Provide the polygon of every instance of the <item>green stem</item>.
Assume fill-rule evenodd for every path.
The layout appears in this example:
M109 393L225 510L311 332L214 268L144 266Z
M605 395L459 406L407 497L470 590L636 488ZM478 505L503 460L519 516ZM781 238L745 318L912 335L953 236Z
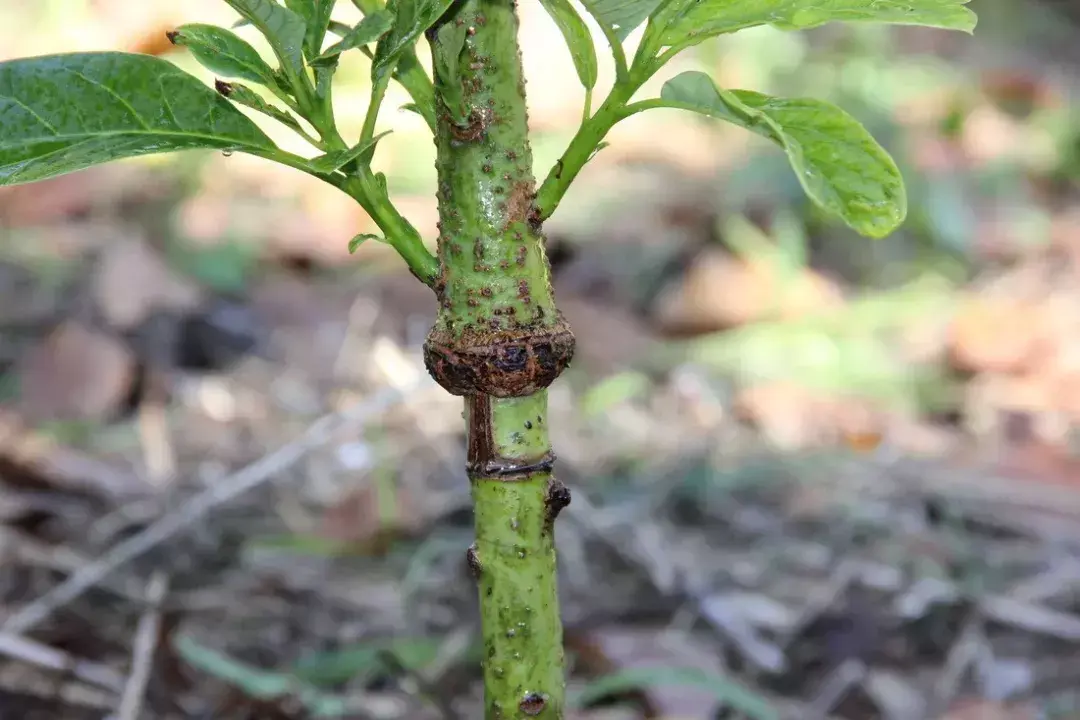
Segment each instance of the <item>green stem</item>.
M377 78L372 87L370 99L361 133L359 144L369 143L373 139L380 109L390 81L390 75L386 74ZM369 164L374 154L374 147L365 152L359 160L360 164Z
M372 218L385 236L385 240L403 258L414 275L430 287L434 287L439 274L439 262L427 249L420 234L396 209L388 199L385 189L367 167L361 167L353 174L346 177L340 186L342 190L354 198Z
M631 67L626 70L626 61L619 44L619 51L616 55L617 75L615 84L605 101L592 117L586 116L566 150L551 170L540 187L536 197L537 219L541 221L548 219L554 212L572 183L595 152L606 135L617 122L647 107L661 107L667 104L647 106L648 101L628 106L630 99L673 55L670 51L662 53L658 58L644 44L639 50ZM617 38L609 31L605 31L609 36L609 41L616 42ZM633 112L627 112L628 108L634 108Z
M432 82L419 62L415 50L411 49L401 55L393 73L393 78L407 91L424 118L430 129L434 132L436 128L436 122L434 108L434 91ZM353 0L354 4L367 16L384 8L384 0ZM373 52L365 46L362 50L369 59L373 59Z
M626 103L637 89L632 85L616 86L593 115L582 123L567 148L546 177L537 194L536 201L538 219L542 221L548 219L555 210L571 184L594 153L600 143L611 129L622 117L621 113Z
M564 658L557 596L553 520L569 499L569 492L551 476L552 458L547 431L547 389L573 357L574 338L554 301L541 226L533 199L535 189L514 4L505 0L460 0L428 35L434 55L439 224L439 314L425 344L425 361L430 373L448 392L465 398L468 433L468 469L475 507L476 541L467 556L478 581L483 634L486 720L562 719L564 702ZM450 30L450 23L467 32Z

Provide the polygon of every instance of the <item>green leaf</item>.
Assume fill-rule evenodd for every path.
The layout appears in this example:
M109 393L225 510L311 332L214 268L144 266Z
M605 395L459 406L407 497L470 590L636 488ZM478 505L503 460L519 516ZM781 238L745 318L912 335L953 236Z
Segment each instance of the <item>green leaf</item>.
M359 143L354 147L338 152L328 153L308 161L308 166L317 173L328 174L335 172L358 157L367 150L375 146L380 139L393 131L386 131L376 136L366 143Z
M151 56L116 52L49 55L0 63L0 185L26 183L74 171L112 160L185 149L210 148L259 152L274 149L273 143L253 122L221 96L168 61Z
M328 32L336 35L340 37L345 37L353 29L348 25L338 21L331 21L328 25Z
M836 106L819 100L776 98L750 91L725 91L718 88L709 75L689 70L670 80L662 87L661 100L667 106L686 109L734 123L774 141L784 149L791 165L808 196L821 207L839 216L851 227L863 235L876 238L886 236L902 223L907 213L906 193L900 172L890 156L858 121Z
M666 0L581 0L583 5L602 27L612 32L622 42L655 10Z
M568 0L540 0L542 4L557 24L570 50L580 81L585 88L590 90L595 86L597 79L597 58L591 35L588 27Z
M215 89L223 96L236 103L255 110L272 118L299 132L303 132L301 125L291 114L267 102L263 97L244 85L218 80L215 83Z
M969 0L674 0L659 11L653 21L662 29L661 42L666 45L685 46L698 43L709 37L762 25L771 25L783 30L805 30L836 21L849 22L869 22L926 26L971 32L976 24L976 15L965 7Z
M168 34L170 41L175 45L187 47L198 62L212 73L225 77L239 78L264 85L275 85L273 70L263 59L255 48L231 31L216 26L204 24L185 24Z
M339 41L313 60L313 64L322 64L335 62L340 54L346 51L367 45L376 41L389 31L394 21L393 15L388 12L381 11L376 13L366 16Z
M320 53L330 21L335 2L335 0L285 0L286 7L298 15L305 21L306 31L304 43L304 54L309 59L317 57Z
M366 234L358 234L351 239L348 246L349 253L353 254L368 240L384 241L379 235Z
M441 88L440 98L451 114L453 120L460 125L467 124L468 112L465 106L463 86L458 79L458 73L462 52L464 51L468 28L464 23L445 23L438 30L438 36L434 48L434 60L436 67L436 79Z
M391 654L404 666L415 671L420 671L428 664L437 659L441 645L440 640L424 638L406 638L398 640L372 640L360 645L304 656L291 668L294 675L318 687L332 686L351 681L367 682L379 675L393 670L385 661L387 655Z
M255 26L264 36L270 44L280 61L296 74L304 72L303 48L307 32L306 24L303 17L272 0L225 0L232 8Z
M574 703L579 708L610 694L651 687L694 687L712 692L716 698L730 708L753 720L779 720L780 716L767 700L727 677L707 672L697 668L656 666L631 668L616 672L593 681L583 688Z
M377 78L393 70L394 65L404 52L413 47L421 35L429 28L446 12L454 0L390 0L387 4L387 9L394 13L394 24L390 31L382 37L377 45L372 65L372 77Z
M344 698L326 694L290 674L265 670L242 663L228 656L201 645L188 636L180 636L173 641L173 646L181 658L191 666L243 690L250 697L270 701L292 696L316 717L341 717L347 713L347 704Z

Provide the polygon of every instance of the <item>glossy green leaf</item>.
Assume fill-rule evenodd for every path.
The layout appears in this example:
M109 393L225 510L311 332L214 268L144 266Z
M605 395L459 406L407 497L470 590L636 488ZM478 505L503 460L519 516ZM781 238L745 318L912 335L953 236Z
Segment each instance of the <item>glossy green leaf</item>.
M310 59L317 57L321 54L322 45L330 22L330 18L335 4L335 0L285 0L285 6L302 18L306 25L306 31L303 49L306 57Z
M74 171L111 160L195 148L252 151L273 150L273 143L252 121L212 89L166 60L151 56L116 52L49 55L0 63L0 185L27 183Z
M440 99L450 113L453 120L460 125L467 124L468 110L465 105L463 87L458 76L462 53L464 52L468 28L466 24L446 23L438 28L437 41L434 46L434 59L436 74L436 80L440 85Z
M309 167L316 172L322 174L329 174L338 170L358 157L367 150L375 146L380 139L393 131L386 131L376 136L366 143L360 143L353 147L339 152L328 153L313 159L308 162Z
M225 0L233 9L254 25L267 40L282 63L286 65L295 73L303 73L304 67L303 48L307 31L304 19L296 13L272 0Z
M601 26L612 32L622 42L657 8L666 0L582 0L583 5Z
M579 79L586 89L591 89L596 85L598 69L596 52L589 29L569 0L539 0L559 27L571 53Z
M655 24L662 28L661 43L672 46L692 44L713 36L762 25L770 25L785 30L803 30L834 22L868 22L926 26L971 32L976 24L976 15L965 7L969 0L673 0L656 14Z
M238 78L268 86L275 84L273 70L263 59L255 48L230 30L207 24L186 24L169 34L169 38L175 45L187 47L198 62L212 73L223 77Z
M906 217L907 200L902 178L893 160L860 123L840 108L820 100L776 98L750 91L721 91L707 74L690 70L669 80L662 89L661 100L666 105L690 110L734 123L772 140L784 149L791 165L808 196L821 207L841 217L851 227L867 237L883 237L900 225Z
M338 42L331 46L314 60L312 64L321 64L335 62L340 54L349 50L364 46L376 41L389 31L393 23L394 18L389 12L381 11L366 16Z
M261 96L251 89L238 83L219 81L215 81L215 87L219 93L233 102L255 110L276 120L297 131L302 131L299 121L286 111L269 103Z
M382 37L377 45L372 65L372 77L376 78L392 71L395 64L402 54L413 47L423 33L429 28L446 12L454 0L390 0L385 7L394 14L394 23L390 31Z

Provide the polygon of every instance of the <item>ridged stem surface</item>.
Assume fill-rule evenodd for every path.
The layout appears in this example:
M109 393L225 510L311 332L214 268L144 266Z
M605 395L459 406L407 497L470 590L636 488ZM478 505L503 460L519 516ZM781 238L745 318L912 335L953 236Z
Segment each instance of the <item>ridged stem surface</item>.
M468 468L475 510L476 540L466 557L477 582L482 619L486 720L562 719L564 703L564 652L557 594L553 523L570 494L552 475L553 458L547 434L547 389L573 357L574 338L555 305L537 208L514 2L510 0L459 0L428 34L433 54L440 233L438 244L439 276L435 286L441 308L425 346L425 363L435 379L451 393L464 397L468 430Z

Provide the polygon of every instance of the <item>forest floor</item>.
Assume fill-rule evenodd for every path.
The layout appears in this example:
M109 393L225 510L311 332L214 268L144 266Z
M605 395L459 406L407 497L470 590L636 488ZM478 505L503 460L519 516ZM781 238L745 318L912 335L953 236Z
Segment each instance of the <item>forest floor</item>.
M551 423L560 476L574 495L557 528L573 720L792 718L1003 720L1080 717L1080 151L1073 74L1030 55L1031 39L962 42L933 33L824 33L809 41L778 33L703 48L690 62L734 85L828 96L864 120L899 159L913 207L906 228L884 241L861 240L809 209L778 152L730 130L664 113L618 128L547 228L558 300L579 339L575 364L551 391ZM463 559L472 534L459 402L428 381L419 353L436 304L385 246L370 241L350 257L347 240L372 222L337 191L250 157L196 154L103 167L0 193L0 720L135 718L452 720L477 717L481 699L475 591ZM197 2L169 17L104 0L0 28L4 56L31 52L18 28L51 27L34 52L112 47L167 54L162 30L193 18ZM524 42L538 167L550 166L572 130L581 99L550 76L574 77L571 62L537 52L558 33L538 12L522 8L537 31ZM403 112L399 130L379 145L396 203L431 240L436 220L430 142Z

